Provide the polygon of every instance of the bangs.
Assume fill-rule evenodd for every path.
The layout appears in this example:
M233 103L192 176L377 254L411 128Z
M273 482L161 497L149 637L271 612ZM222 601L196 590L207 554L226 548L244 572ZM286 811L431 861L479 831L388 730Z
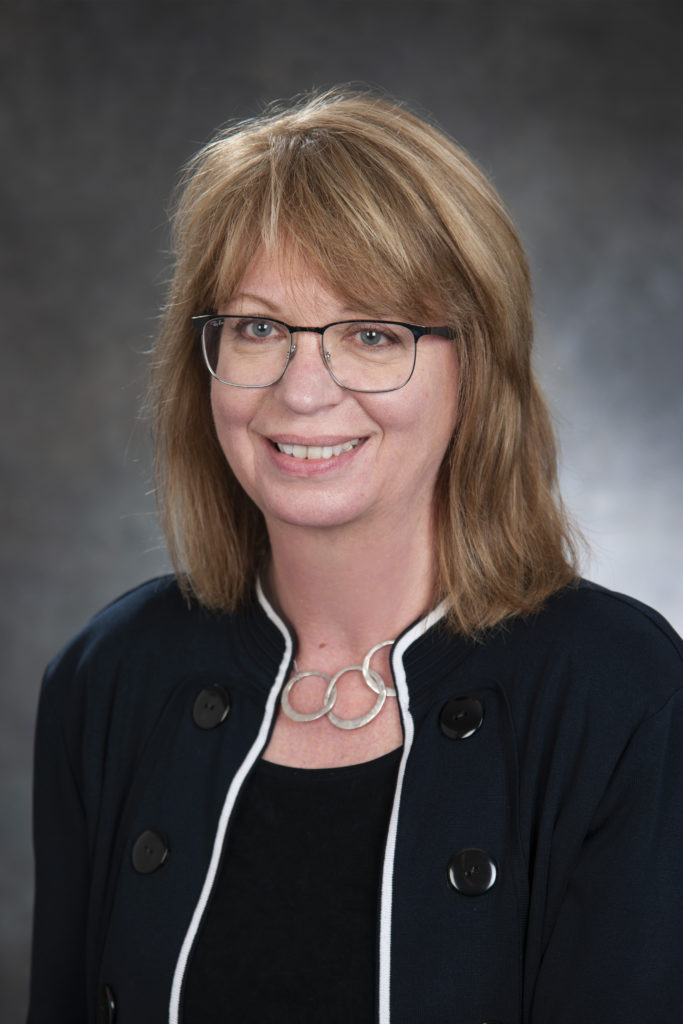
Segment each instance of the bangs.
M465 286L454 296L454 282L459 276L453 264L453 244L435 213L412 186L407 189L395 153L380 152L363 139L319 130L269 138L267 158L260 161L230 216L216 286L216 302L232 295L247 267L262 247L267 253L286 249L291 258L305 263L347 306L378 316L388 316L426 324L449 315L451 321L464 314Z

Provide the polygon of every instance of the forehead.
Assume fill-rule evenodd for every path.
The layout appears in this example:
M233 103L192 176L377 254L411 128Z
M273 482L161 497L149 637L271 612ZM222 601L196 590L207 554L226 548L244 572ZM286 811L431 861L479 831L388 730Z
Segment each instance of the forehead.
M335 292L330 284L324 280L319 267L287 246L279 246L271 250L260 249L249 264L227 301L229 306L240 305L246 313L248 307L254 312L260 312L259 306L267 307L267 311L290 316L297 314L313 315L318 320L322 317L333 319L363 312L358 304Z

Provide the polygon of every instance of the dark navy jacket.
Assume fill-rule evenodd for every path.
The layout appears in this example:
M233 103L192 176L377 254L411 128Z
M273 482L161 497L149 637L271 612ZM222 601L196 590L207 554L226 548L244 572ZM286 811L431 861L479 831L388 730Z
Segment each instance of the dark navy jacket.
M631 600L586 583L555 596L537 617L509 622L477 644L445 632L439 610L406 631L393 647L392 663L404 729L404 748L386 846L379 914L376 1020L385 1024L612 1024L670 1024L683 1021L683 685L681 643L659 615ZM101 612L49 667L42 692L36 738L35 831L37 877L30 1024L80 1024L97 1020L142 1024L182 1021L183 975L244 780L267 743L281 687L291 672L294 639L260 592L249 609L228 618L185 605L172 578L146 583Z

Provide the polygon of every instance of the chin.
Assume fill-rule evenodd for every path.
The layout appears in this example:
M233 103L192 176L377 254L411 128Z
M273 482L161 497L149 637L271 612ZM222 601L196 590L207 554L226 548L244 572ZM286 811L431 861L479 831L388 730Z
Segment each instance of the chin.
M362 511L358 509L340 506L333 503L329 505L319 499L316 503L307 502L267 507L261 507L267 526L278 524L301 528L308 528L312 530L325 529L334 529L349 526L365 518Z

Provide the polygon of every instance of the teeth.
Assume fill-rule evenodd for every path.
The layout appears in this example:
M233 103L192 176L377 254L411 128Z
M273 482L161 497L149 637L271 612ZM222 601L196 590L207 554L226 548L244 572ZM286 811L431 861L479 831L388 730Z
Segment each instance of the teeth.
M330 446L310 446L281 443L275 443L278 450L283 453L299 459L329 459L340 455L353 449L360 443L360 439L354 439L338 445Z

